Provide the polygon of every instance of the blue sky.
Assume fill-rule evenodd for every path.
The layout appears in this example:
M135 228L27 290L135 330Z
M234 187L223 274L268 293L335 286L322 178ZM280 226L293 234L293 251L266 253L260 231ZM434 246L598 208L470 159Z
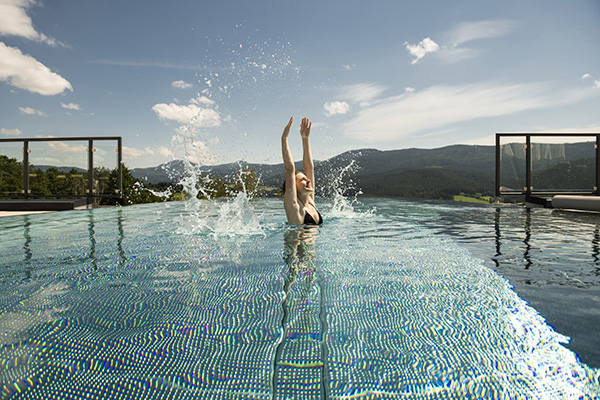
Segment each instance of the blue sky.
M302 2L280 1L98 1L0 0L0 137L122 136L125 149L124 162L129 167L152 166L186 154L201 164L232 162L241 159L251 162L281 163L280 134L290 116L296 116L295 132L303 115L313 120L312 142L314 159L325 159L350 149L368 148L389 149L439 147L457 143L492 144L495 132L600 132L600 2L596 0L414 1L307 0ZM290 144L296 159L300 157L300 135L291 135Z

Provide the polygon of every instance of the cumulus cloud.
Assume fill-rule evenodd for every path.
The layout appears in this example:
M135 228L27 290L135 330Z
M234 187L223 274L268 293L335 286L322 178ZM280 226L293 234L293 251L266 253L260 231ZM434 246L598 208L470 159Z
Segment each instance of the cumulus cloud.
M0 0L0 35L9 35L22 37L47 44L53 46L65 46L63 43L36 31L34 27L31 19L27 14L26 10L36 3L34 0Z
M596 88L600 88L600 80L594 79L593 78L589 73L586 73L581 77L582 81L593 80L593 86Z
M29 107L18 107L19 110L21 114L26 115L30 115L47 116L47 114L42 111Z
M428 53L436 52L441 48L438 44L428 37L419 42L417 45L412 45L406 42L405 43L406 48L411 55L415 57L411 62L413 64L417 63L421 59Z
M211 150L209 146L203 141L196 138L190 143L186 138L185 132L181 132L181 135L175 135L172 140L173 149L176 154L186 154L190 161L203 165L211 165L217 162L218 158Z
M445 129L454 124L480 118L506 115L532 109L537 109L574 103L592 94L589 90L554 90L552 84L540 83L504 85L493 83L482 83L463 86L434 86L420 92L407 93L383 99L362 110L346 124L345 129L347 135L354 138L368 138L373 143L399 140L404 137L434 129Z
M180 80L172 82L171 86L174 88L185 89L191 88L193 85L182 80Z
M1 128L0 131L3 135L10 136L18 136L22 134L22 131L18 129L9 129Z
M209 108L202 108L194 104L184 105L160 103L153 106L152 109L158 116L162 120L169 120L176 121L183 124L189 124L198 127L216 127L221 125L221 115L216 111Z
M47 67L30 56L22 53L19 49L7 46L2 42L0 42L0 80L8 82L10 85L36 93L44 95L54 95L59 94L67 90L73 90L71 84L65 79L59 75L53 72Z
M348 103L344 102L336 101L332 101L334 102L328 102L324 104L324 108L326 116L332 116L338 114L345 114L350 110L350 106Z
M79 104L71 103L66 104L61 102L60 105L61 103L62 108L66 108L64 109L79 111L81 108Z

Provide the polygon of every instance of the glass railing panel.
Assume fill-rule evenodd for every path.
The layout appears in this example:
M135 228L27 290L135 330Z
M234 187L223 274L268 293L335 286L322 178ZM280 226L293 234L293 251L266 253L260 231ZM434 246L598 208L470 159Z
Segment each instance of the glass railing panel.
M542 192L546 191L561 192L593 191L595 186L596 166L596 159L595 138L570 136L555 136L549 137L541 136L531 138L531 184L533 192Z
M29 146L30 150L29 157L30 162L29 181L31 196L51 198L82 197L87 196L88 166L87 141L50 141L48 142L30 142Z
M501 193L510 193L517 192L521 193L525 191L526 183L526 150L525 146L526 142L526 137L500 137L500 179L499 184Z
M23 196L24 187L23 170L23 142L0 142L0 197L7 198L18 198Z
M118 145L117 141L107 141L94 140L94 189L96 195L112 196L119 195L118 166Z

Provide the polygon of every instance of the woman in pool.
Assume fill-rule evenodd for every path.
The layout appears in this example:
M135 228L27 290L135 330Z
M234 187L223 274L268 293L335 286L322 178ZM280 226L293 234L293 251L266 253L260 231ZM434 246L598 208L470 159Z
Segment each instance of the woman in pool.
M283 194L284 206L289 224L297 224L318 225L322 224L323 220L315 205L314 198L314 168L309 139L311 127L311 123L308 118L303 118L301 123L300 132L302 138L303 152L303 162L304 172L300 171L295 171L295 167L288 143L288 137L293 120L293 117L291 117L282 134L282 153L285 169L285 181L283 187Z

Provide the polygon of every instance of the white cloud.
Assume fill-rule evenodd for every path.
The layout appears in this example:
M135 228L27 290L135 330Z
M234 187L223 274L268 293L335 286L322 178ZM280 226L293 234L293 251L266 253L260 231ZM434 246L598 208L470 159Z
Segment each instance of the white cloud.
M199 96L196 98L191 98L189 102L193 104L200 105L206 105L211 106L215 104L216 103L212 100L204 96Z
M553 128L539 129L535 132L544 133L596 133L600 132L600 125L589 125L587 126L571 127L558 128ZM563 142L565 141L563 138Z
M183 124L189 124L198 127L216 127L221 125L221 118L218 112L209 108L201 108L194 104L183 105L159 103L153 106L152 109L158 116L161 120L171 120L179 122Z
M406 93L411 93L415 92L416 89L411 87L406 87L405 90Z
M600 88L600 80L595 80L594 82L594 86L597 88Z
M486 21L468 22L460 24L449 33L450 40L452 44L457 45L474 40L484 38L492 38L506 35L510 33L514 30L515 24L513 21L505 20L484 20Z
M53 149L52 154L62 153L63 154L74 153L84 155L87 151L87 145L81 144L71 144L64 142L51 141L53 142L48 142L47 146Z
M129 160L134 160L150 156L157 156L165 158L169 158L174 157L173 152L168 148L163 146L157 147L147 147L144 149L139 149L131 147L123 146L123 155L124 159Z
M516 24L512 21L506 20L484 20L486 21L468 22L460 24L447 34L448 39L451 44L442 46L439 56L444 62L452 64L465 59L474 58L480 54L483 50L478 50L470 48L460 47L464 43L479 39L492 38L506 35L512 32Z
M533 139L536 141L546 143L569 143L585 141L590 141L589 137L560 136L561 133L596 133L600 132L600 125L590 125L586 126L558 128L547 128L537 127L525 129L521 129L518 133L547 133L550 135ZM464 144L471 145L486 145L495 146L496 135L494 134L461 142ZM521 138L514 138L515 142Z
M187 89L192 87L193 85L182 80L180 80L172 82L171 86L174 88Z
M585 80L590 79L592 78L590 74L589 73L585 73L587 74L582 75L581 79L585 81Z
M63 43L36 31L33 25L31 18L27 15L26 10L37 2L33 0L0 0L0 35L8 35L17 36L44 43L53 46L65 46Z
M59 94L67 90L73 90L71 84L65 79L52 71L29 55L24 55L19 49L7 46L2 42L0 42L0 79L9 83L10 85L36 93L44 95L54 95Z
M61 102L60 105L61 103L62 108L64 108L70 110L74 110L78 111L81 109L79 104L71 103L66 104Z
M428 36L416 45L412 45L405 42L406 49L410 52L409 53L415 57L411 62L412 64L416 63L428 53L435 52L439 50L440 46L431 39Z
M484 51L470 48L452 47L443 46L437 55L444 62L448 64L454 64L460 61L467 59L475 58Z
M19 110L21 114L26 115L30 115L47 116L47 114L45 112L31 108L32 107L18 107Z
M367 82L363 83L352 85L347 86L341 90L340 97L341 97L355 103L359 103L361 105L367 105L373 100L378 97L387 90L387 87L379 85L374 83Z
M338 114L346 114L350 109L350 108L349 104L345 102L335 101L333 102L329 102L325 103L323 107L324 107L325 113L328 116L332 116Z
M412 45L405 43L407 49L415 58L411 61L412 65L416 63L428 53L436 53L441 60L447 63L453 64L465 59L474 58L479 55L483 50L461 47L462 44L478 39L491 38L507 35L513 31L516 25L513 21L505 20L484 20L486 21L468 22L460 24L444 35L448 44L439 45L428 37L424 39L417 45Z
M194 140L190 141L186 132L184 132L182 127L179 135L174 135L171 142L173 147L174 154L185 154L187 159L192 162L202 165L211 165L217 162L218 158L211 150L209 146L203 141L196 138Z
M407 93L398 96L388 97L361 111L345 125L346 135L355 138L366 138L373 143L399 140L404 137L434 129L447 128L451 125L480 118L506 115L523 111L573 103L591 95L590 90L568 90L556 91L551 84L542 83L503 85L495 83L483 83L463 86L433 86L421 92Z
M18 129L9 129L1 128L0 131L3 135L10 136L20 136L22 133L22 131Z

